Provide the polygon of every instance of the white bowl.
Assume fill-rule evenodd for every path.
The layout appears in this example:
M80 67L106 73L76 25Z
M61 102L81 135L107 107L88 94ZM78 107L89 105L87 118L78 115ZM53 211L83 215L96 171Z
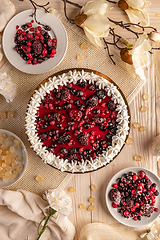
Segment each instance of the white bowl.
M49 59L45 61L40 64L35 65L29 64L21 58L21 57L14 49L15 44L14 41L14 37L16 33L16 26L18 25L20 26L26 23L31 21L33 18L29 16L35 11L30 9L19 13L12 18L7 25L4 31L3 36L2 43L4 52L9 62L15 67L21 71L26 73L33 74L39 74L47 72L51 70L57 66L63 59L67 50L68 41L67 38L67 34L65 29L63 25L57 17L52 14L47 13L46 14L44 10L38 9L37 12L37 20L38 20L42 23L50 26L52 30L50 34L57 39L57 46L56 48L57 52L54 57ZM37 25L36 23L33 24Z
M159 216L160 212L160 196L159 194L156 198L156 202L154 207L158 208L158 212L156 212L154 211L149 218L147 217L141 217L143 218L139 221L134 221L134 220L130 218L128 219L124 218L121 214L117 212L117 209L112 207L112 202L109 197L109 193L112 188L112 184L117 182L115 181L125 173L131 172L135 172L137 173L142 170L146 172L147 177L153 182L156 183L157 187L156 188L159 192L160 194L160 179L151 171L147 169L139 167L129 167L131 168L126 168L120 171L116 174L113 176L108 185L106 191L106 203L109 210L112 215L116 220L125 225L131 227L140 227L148 225L151 223Z
M25 171L27 166L28 158L27 152L26 148L24 144L18 136L11 132L4 129L0 129L0 133L5 133L6 137L11 136L13 136L15 140L16 139L20 141L20 148L19 150L15 150L15 151L18 155L22 157L22 162L18 162L19 165L20 163L23 167L22 171L16 175L16 177L12 180L8 180L7 182L3 182L2 178L1 180L0 178L0 188L4 188L9 186L13 184L19 180L21 178ZM11 146L13 145L13 141L11 141L7 143L9 144L7 145Z

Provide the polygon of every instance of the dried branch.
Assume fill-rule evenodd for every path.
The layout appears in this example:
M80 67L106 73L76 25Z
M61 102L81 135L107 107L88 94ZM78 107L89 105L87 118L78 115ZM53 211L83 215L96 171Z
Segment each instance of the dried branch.
M109 57L115 66L116 64L112 57L115 55L111 54L110 53L109 49L108 44L113 45L114 45L114 44L107 41L103 38L103 40L105 44L106 47L104 48L108 50L107 51Z

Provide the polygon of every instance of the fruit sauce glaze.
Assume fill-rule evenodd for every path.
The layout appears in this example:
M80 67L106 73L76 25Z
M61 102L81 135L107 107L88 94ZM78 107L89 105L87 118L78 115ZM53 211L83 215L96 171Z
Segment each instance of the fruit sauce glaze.
M23 60L30 64L34 65L39 64L46 60L50 58L53 58L56 53L56 48L57 42L56 38L52 38L50 34L49 35L49 31L51 31L51 28L47 25L43 27L39 26L33 27L34 21L33 19L31 22L22 25L21 27L17 25L16 28L16 33L14 39L15 44L16 44L14 48L17 53L23 58Z
M109 163L118 153L124 144L129 128L129 118L126 104L116 86L105 79L93 73L85 72L80 72L76 71L70 71L57 77L49 78L49 81L40 87L33 96L28 107L26 119L26 127L28 136L33 148L43 161L63 171L76 172L85 172L94 170Z
M151 182L151 181L147 176L145 172L146 171L141 170L137 175L135 172L124 173L121 177L116 180L118 181L111 186L114 187L110 190L109 195L110 199L112 202L112 207L117 209L118 213L119 213L124 217L128 219L131 218L135 221L139 220L140 221L141 220L143 216L148 217L150 217L153 212L158 212L158 208L154 207L155 206L156 198L159 194L158 190L156 190L156 184Z

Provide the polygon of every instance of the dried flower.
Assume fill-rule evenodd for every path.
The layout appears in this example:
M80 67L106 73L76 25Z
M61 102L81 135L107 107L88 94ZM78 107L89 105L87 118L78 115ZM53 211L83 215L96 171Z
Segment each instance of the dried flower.
M150 240L155 239L160 240L160 237L155 236L156 232L157 234L157 229L150 229L152 230L147 230L147 232L146 233L142 233L140 236L141 238L148 237L146 238Z
M128 69L132 76L134 77L137 75L143 80L145 80L146 77L145 76L143 68L147 66L149 63L149 52L151 49L151 47L148 40L147 39L147 35L148 34L144 33L137 39L137 41L132 49L128 49L128 53L132 55L132 59L133 63L132 65L128 65Z
M160 33L156 31L151 31L153 32L150 32L149 36L148 36L150 40L154 41L155 42L160 42Z
M107 37L109 33L109 29L110 25L109 21L106 16L108 12L110 9L106 0L96 0L94 1L90 1L85 4L82 8L80 13L75 19L75 23L79 26L83 28L87 38L95 45L101 47L101 43L100 38Z
M46 228L48 222L51 216L52 216L57 212L62 217L68 216L71 212L72 210L72 206L71 208L72 203L70 197L66 196L65 192L61 190L55 189L53 190L49 190L45 192L44 199L48 201L49 205L46 209L49 209L47 217L46 215L40 223L38 227L38 236L36 240L39 240L41 236L44 232ZM43 221L45 221L43 226L40 232L39 229Z
M149 24L149 17L147 11L146 12L145 7L149 5L151 3L144 0L120 0L118 3L118 5L121 9L125 11L128 16L128 17L130 21L131 22L135 24L141 24L143 26L148 26Z
M6 99L6 100L8 103L13 101L13 100L16 95L17 85L14 83L13 83L11 79L5 72L3 73L0 72L0 94L2 94Z

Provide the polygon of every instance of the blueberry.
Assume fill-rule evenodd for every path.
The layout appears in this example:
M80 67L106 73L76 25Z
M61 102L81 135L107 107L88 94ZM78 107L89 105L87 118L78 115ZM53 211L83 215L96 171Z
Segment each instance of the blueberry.
M56 105L55 108L55 110L61 110L62 107L60 105Z
M79 90L77 90L76 95L78 97L82 97L83 96L83 92Z
M84 123L83 126L86 130L87 129L89 128L89 123Z
M70 93L72 94L76 94L76 89L72 88L71 90L70 88Z
M62 127L62 124L61 123L57 123L57 127L60 128Z
M77 106L81 103L80 102L79 100L76 100L72 103L75 103L73 104Z
M100 109L96 108L93 110L94 115L95 114L96 115L100 113L101 112Z

